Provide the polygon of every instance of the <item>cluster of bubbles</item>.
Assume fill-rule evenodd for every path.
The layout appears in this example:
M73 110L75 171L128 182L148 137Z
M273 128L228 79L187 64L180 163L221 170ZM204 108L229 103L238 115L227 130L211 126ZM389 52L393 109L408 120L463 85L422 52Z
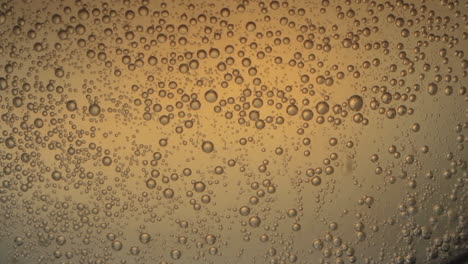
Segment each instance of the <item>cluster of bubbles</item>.
M0 254L7 263L161 263L335 263L395 264L444 263L468 251L467 216L467 151L464 147L468 127L467 100L468 8L462 1L283 0L193 1L118 0L102 1L64 0L3 1L0 5L0 213Z

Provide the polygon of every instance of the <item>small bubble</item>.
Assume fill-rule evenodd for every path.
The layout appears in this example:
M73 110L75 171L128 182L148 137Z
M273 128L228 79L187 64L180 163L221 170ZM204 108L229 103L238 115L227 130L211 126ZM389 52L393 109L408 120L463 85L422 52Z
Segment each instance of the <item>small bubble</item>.
M99 105L95 104L91 104L89 107L89 113L93 116L97 116L101 113L101 109Z
M62 179L62 174L58 171L54 171L51 176L54 181L58 181Z
M202 144L202 150L206 153L211 153L214 149L214 144L210 141L204 141Z
M357 95L352 95L348 100L348 104L351 110L356 111L360 111L363 106L363 100L361 96Z

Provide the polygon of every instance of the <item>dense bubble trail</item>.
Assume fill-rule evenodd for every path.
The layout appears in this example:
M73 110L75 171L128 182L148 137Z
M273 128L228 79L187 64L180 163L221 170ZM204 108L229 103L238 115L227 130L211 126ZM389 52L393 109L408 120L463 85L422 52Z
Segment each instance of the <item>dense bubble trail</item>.
M371 264L443 264L468 255L467 131L468 5L464 0L240 0L226 1L204 0L0 0L0 263L36 264L130 264L137 263L160 264L194 263L207 264L266 263L337 264L354 263Z

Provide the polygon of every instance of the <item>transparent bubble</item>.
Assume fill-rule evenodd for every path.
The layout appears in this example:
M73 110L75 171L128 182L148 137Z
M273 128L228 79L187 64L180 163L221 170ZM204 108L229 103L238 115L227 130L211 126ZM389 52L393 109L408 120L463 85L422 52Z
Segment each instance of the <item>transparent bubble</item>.
M54 181L58 181L62 179L62 175L61 172L57 171L53 171L51 176Z
M256 27L256 23L251 21L252 22L248 22L245 27L247 31L251 32L255 31L257 26Z
M214 149L214 144L210 141L204 141L202 144L202 150L206 153L211 153Z
M249 225L252 227L259 227L261 223L261 219L257 216L253 216L249 218Z
M146 244L150 242L151 241L151 237L150 234L146 233L142 233L139 235L139 239L142 244Z
M208 90L205 94L205 97L206 101L212 103L216 102L218 98L218 94L213 90L212 89Z
M77 104L75 100L71 100L66 103L66 107L68 111L73 111L77 110Z
M362 109L363 105L363 100L361 96L357 95L352 95L348 100L348 104L351 110L356 111L360 111Z
M327 114L330 108L329 107L328 103L324 101L320 101L322 102L317 103L316 107L316 111L321 115L323 115Z
M89 113L93 116L97 116L101 113L101 109L99 105L95 104L91 104L89 107Z
M154 189L156 186L156 181L153 179L148 179L146 182L146 187L150 189Z
M118 251L122 250L123 246L122 242L118 241L119 240L114 240L113 242L112 240L111 246L113 250Z
M194 190L197 192L203 192L205 190L206 186L203 182L199 181L195 183L194 186Z

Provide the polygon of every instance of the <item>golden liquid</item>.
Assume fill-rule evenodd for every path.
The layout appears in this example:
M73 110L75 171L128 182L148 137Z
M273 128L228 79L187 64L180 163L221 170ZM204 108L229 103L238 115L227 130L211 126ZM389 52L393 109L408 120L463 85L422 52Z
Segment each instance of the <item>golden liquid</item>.
M274 1L79 1L20 0L0 3L0 263L159 263L328 263L332 264L351 263L447 263L467 250L467 152L465 148L467 123L467 4L463 1L372 1L368 0Z

